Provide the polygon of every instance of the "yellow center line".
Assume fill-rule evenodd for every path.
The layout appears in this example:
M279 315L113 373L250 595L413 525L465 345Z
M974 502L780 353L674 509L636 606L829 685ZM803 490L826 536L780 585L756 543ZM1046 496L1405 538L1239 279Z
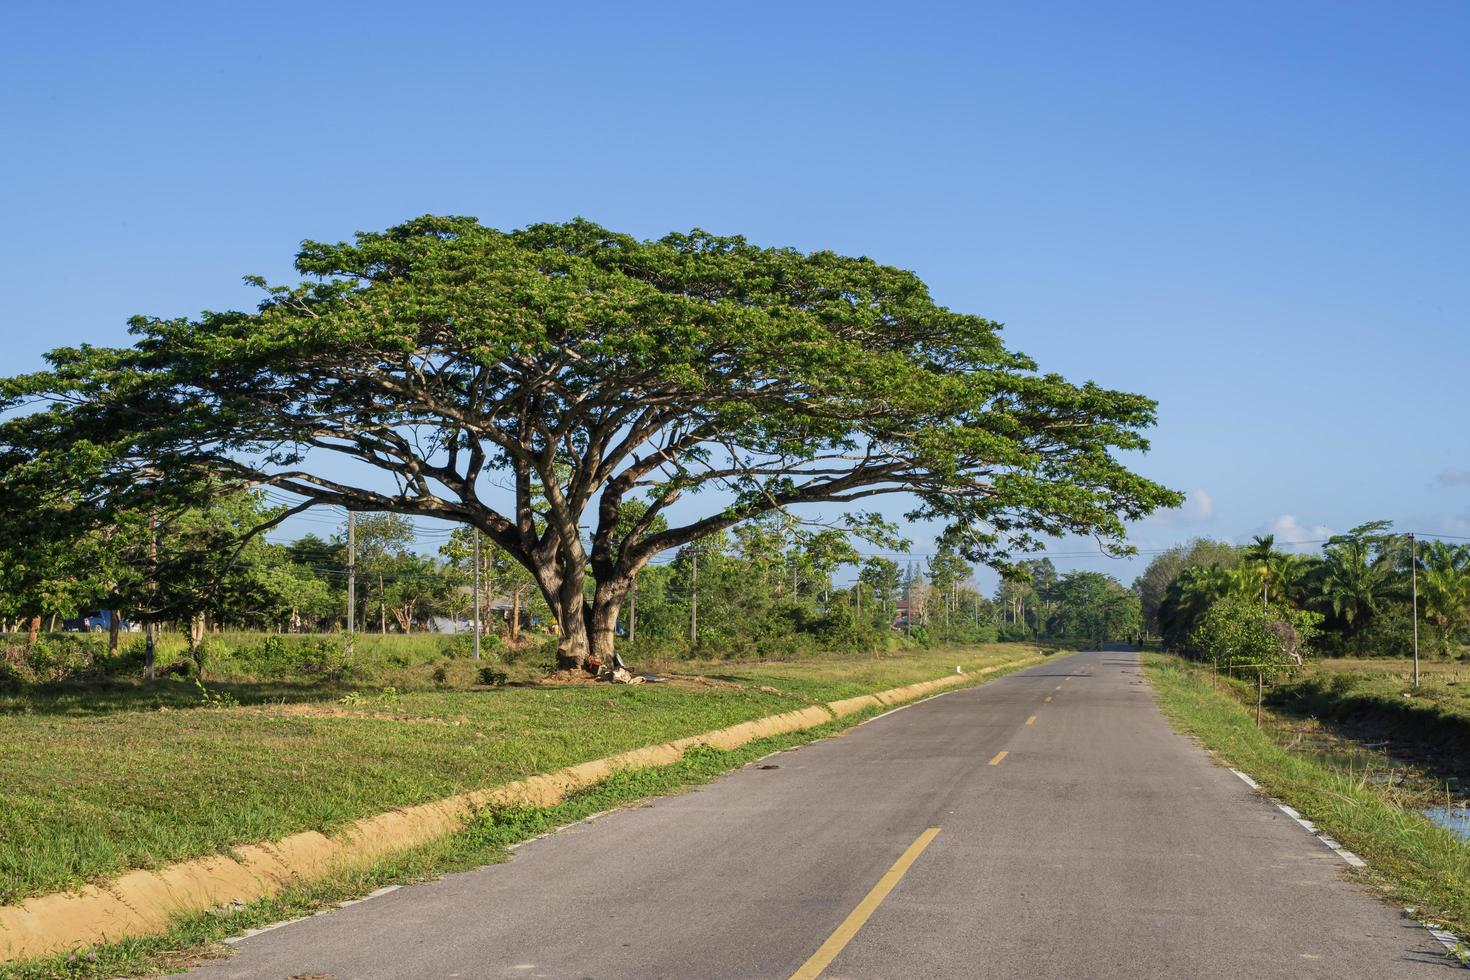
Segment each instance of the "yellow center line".
M1008 754L1008 750L1002 750L989 761L988 765L995 766L999 764Z
M1025 725L1029 726L1033 725L1036 720L1037 716L1036 715L1032 715L1026 720Z
M813 955L792 975L791 980L813 980L820 975L854 937L919 856L940 832L940 828L928 828L914 841L857 906Z

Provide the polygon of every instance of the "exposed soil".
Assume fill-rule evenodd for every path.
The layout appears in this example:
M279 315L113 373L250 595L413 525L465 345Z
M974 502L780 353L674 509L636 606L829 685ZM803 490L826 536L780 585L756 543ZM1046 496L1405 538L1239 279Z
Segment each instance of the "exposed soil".
M555 686L586 685L599 683L594 676L580 669L566 669L552 672L545 677L533 682L536 686Z
M789 695L793 692L782 690L768 685L753 685L725 679L717 679L699 675L688 675L668 674L669 682L680 686L697 687L710 687L745 690L753 690L765 693Z

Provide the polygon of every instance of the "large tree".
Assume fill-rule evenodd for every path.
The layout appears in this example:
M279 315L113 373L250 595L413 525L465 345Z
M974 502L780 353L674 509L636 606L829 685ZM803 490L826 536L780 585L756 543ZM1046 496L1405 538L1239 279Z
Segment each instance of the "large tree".
M1180 502L1179 495L1130 472L1113 453L1145 449L1156 406L1147 398L1039 373L1031 359L1003 347L997 323L938 306L915 274L861 258L758 246L697 231L645 242L580 220L503 233L468 218L428 216L345 243L303 243L295 265L307 281L268 289L259 310L176 319L134 318L135 345L123 349L67 348L51 352L49 371L3 382L1 408L35 398L47 404L0 426L0 478L17 484L57 478L51 460L86 458L90 490L124 506L149 493L155 506L175 488L219 480L234 486L272 485L299 495L303 503L446 519L478 527L533 575L559 621L562 664L610 652L617 615L634 577L655 555L770 512L817 504L847 508L883 494L911 494L914 516L956 528L972 560L1000 563L1045 535L1088 534L1121 548L1123 522ZM646 501L642 520L620 527L621 504ZM712 499L703 509L673 505L703 491Z
M1109 640L1126 638L1137 632L1141 625L1138 596L1104 573L1088 571L1072 571L1061 577L1048 591L1057 608L1050 618L1050 632L1054 635L1092 640L1099 644L1099 648Z
M1140 596L1142 615L1146 627L1163 632L1162 612L1169 587L1186 569L1218 565L1224 568L1233 568L1240 560L1239 549L1230 543L1203 538L1196 538L1187 543L1175 545L1153 558L1143 573L1134 583L1134 589Z

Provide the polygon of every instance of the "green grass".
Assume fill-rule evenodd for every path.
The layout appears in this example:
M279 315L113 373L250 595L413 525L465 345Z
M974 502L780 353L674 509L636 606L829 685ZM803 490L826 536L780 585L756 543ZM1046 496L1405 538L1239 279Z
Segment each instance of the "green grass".
M1389 659L1326 659L1310 662L1296 683L1313 682L1325 685L1336 683L1357 693L1374 695L1392 700L1407 701L1448 714L1460 715L1470 722L1470 662L1429 660L1422 661L1420 684L1417 689L1412 685L1413 672L1412 663L1399 658ZM1348 682L1337 678L1352 678Z
M678 762L668 767L623 771L551 808L512 808L484 811L464 830L361 868L345 871L291 889L276 896L229 909L181 916L163 933L0 966L0 977L16 980L50 980L74 977L113 977L182 970L210 955L229 953L220 940L252 928L309 914L390 884L407 883L503 861L511 845L609 809L705 783L734 768L773 752L829 735L867 716L860 715L811 730L759 740L730 752L705 747L691 750Z
M678 662L667 666L672 673L699 675L749 685L774 687L820 701L836 700L931 679L953 672L956 666L968 671L995 664L1021 655L1035 655L1041 651L1032 644L996 644L912 652L899 656L825 658L819 661L798 660L785 662L737 663L714 661Z
M508 781L648 744L660 742L835 698L936 677L954 668L1013 662L1033 653L1032 647L998 645L981 649L859 659L848 657L815 658L788 664L682 665L686 672L719 673L736 681L712 686L688 684L533 686L454 689L473 669L460 661L446 688L382 693L352 685L283 683L208 685L209 705L193 681L115 682L101 688L70 687L0 698L0 903L173 862L306 830L330 831L356 818Z
M1195 736L1227 762L1253 776L1269 794L1286 801L1367 861L1386 898L1417 908L1421 914L1464 936L1470 933L1470 844L1394 801L1392 788L1381 788L1361 765L1346 761L1354 755L1296 750L1280 738L1294 723L1273 718L1270 726L1256 728L1253 709L1240 701L1241 692L1227 683L1215 690L1209 673L1175 657L1152 655L1145 659L1148 674L1158 693L1160 705L1177 728Z
M1470 663L1427 661L1421 666L1421 683L1417 688L1412 685L1412 665L1396 660L1328 660L1311 663L1301 675L1273 687L1268 703L1285 713L1317 719L1344 733L1371 740L1390 740L1399 756L1433 760L1435 768L1447 776L1470 777Z
M197 660L208 683L239 687L267 684L284 691L327 683L358 686L390 685L405 689L434 687L436 670L470 672L473 639L467 634L358 634L349 651L346 637L340 634L284 634L224 632L205 635ZM28 644L20 634L0 635L0 659L15 665L20 681L59 688L79 679L94 688L99 677L138 678L143 673L144 641L140 634L122 634L117 653L108 652L108 637L102 633L43 634L35 644ZM483 664L498 667L517 680L539 676L549 670L554 656L554 641L548 636L527 634L515 649L496 637L487 635L482 642ZM161 673L174 665L193 665L183 635L163 632L158 639L155 662ZM0 690L4 690L4 671L0 669Z

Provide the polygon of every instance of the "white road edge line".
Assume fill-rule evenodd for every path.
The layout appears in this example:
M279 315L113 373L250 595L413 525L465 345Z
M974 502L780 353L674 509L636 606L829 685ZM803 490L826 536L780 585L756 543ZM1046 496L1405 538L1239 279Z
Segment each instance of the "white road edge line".
M1328 847L1352 867L1361 869L1369 867L1359 856L1344 847L1335 839L1324 833L1292 807L1266 794L1255 780L1246 773L1232 767L1228 769L1254 790L1260 793L1272 804ZM1418 917L1413 909L1405 908L1404 912L1419 922L1432 937L1441 944L1452 957L1460 961L1463 966L1470 969L1470 960L1463 958L1462 951L1465 947L1459 937L1452 933L1432 926Z
M342 901L328 908L322 909L310 915L279 921L260 927L247 930L241 934L224 939L224 944L233 945L249 938L322 915L337 909L349 907L399 890L402 885L389 885L373 891L358 899Z
M1254 779L1244 772L1232 768L1229 770L1238 777L1254 790L1260 790L1260 786Z
M1429 933L1444 946L1451 956L1459 960L1465 967L1470 968L1470 960L1465 959L1463 951L1465 947L1457 936L1444 930L1424 924ZM1415 910L1406 908L1405 912L1412 917L1416 916Z

